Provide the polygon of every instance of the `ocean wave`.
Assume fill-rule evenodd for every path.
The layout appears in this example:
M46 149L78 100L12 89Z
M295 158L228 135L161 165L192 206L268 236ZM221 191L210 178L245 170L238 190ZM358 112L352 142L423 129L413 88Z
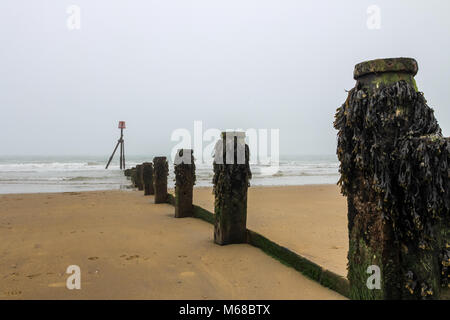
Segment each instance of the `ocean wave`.
M104 169L104 164L97 162L50 162L46 163L6 163L0 164L0 172L35 172L58 171L75 171L84 170L88 171ZM115 168L114 164L111 168Z
M91 181L111 179L111 177L107 176L98 177L90 176L79 176L75 177L63 178L63 181Z
M278 172L270 176L275 177L303 177L322 176L331 176L329 177L335 176L339 176L339 172L288 172L278 171ZM263 176L266 177L271 177L269 176ZM257 176L259 175L254 175Z
M55 177L49 177L45 178L39 177L41 178L27 177L23 178L19 177L16 177L12 178L0 178L0 182L44 182L53 181L51 182L63 181L63 178Z
M38 159L0 160L0 190L12 190L17 191L35 189L40 191L47 190L65 190L73 188L80 188L80 190L117 189L121 186L130 185L130 181L125 178L118 165L118 161L113 162L109 169L105 170L105 162L101 158L73 159L62 158L60 159L42 160ZM339 177L338 163L324 159L315 159L314 161L304 160L280 161L277 171L273 172L267 169L270 165L257 164L250 166L253 174L252 185L294 185L324 183L335 183ZM197 186L211 186L214 174L212 164L196 163ZM127 161L127 169L146 160L151 162L151 158L131 159ZM174 174L172 165L170 165L168 184L173 187Z
M103 164L98 162L87 162L86 165L89 166L96 166L100 165L103 166Z

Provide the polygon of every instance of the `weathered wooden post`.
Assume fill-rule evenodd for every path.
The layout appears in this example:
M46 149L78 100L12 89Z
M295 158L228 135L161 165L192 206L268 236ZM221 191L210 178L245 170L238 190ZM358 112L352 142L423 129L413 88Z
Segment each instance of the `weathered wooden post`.
M136 185L138 189L138 190L142 191L144 189L143 180L143 175L142 164L138 164L137 166L136 164Z
M222 132L221 138L216 145L214 159L214 176L213 180L215 199L215 215L214 238L215 243L222 245L237 243L246 243L247 199L247 193L251 177L251 173L249 163L249 149L245 142L245 132Z
M153 160L153 177L154 191L155 195L154 200L155 203L167 203L167 187L168 167L168 163L165 157L155 157Z
M195 183L195 166L193 154L193 149L178 149L174 162L175 180L175 218L191 217L193 214L193 187Z
M339 131L337 153L341 164L340 168L341 178L339 183L348 201L348 224L349 232L348 275L352 299L439 299L443 286L447 286L449 246L450 194L450 139L442 137L441 130L422 93L418 91L414 78L418 70L417 61L407 58L373 60L356 65L354 75L356 86L351 90L345 103L337 111L334 127Z
M153 164L150 162L144 162L143 165L142 170L144 190L144 195L152 195L154 194L153 181Z
M136 188L137 188L137 180L136 167L134 167L130 169L130 179L133 187Z

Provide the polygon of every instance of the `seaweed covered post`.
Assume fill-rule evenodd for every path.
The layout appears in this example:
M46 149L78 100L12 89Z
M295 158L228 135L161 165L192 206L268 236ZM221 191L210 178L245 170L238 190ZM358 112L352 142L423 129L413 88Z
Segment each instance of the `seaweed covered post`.
M356 65L354 73L356 84L349 92L347 100L337 111L334 125L338 132L337 154L340 161L340 184L342 192L347 197L348 205L349 250L348 255L348 277L351 287L350 297L356 299L439 299L443 289L448 286L449 247L450 241L449 223L450 219L450 140L442 136L441 130L432 110L428 105L422 93L418 91L414 78L418 70L417 61L407 58L373 60ZM376 278L369 279L370 273L378 271L381 279L378 289Z
M154 194L153 181L153 164L150 162L144 162L143 164L142 171L144 191L144 195L152 195Z
M245 132L222 132L221 139L217 143L215 148L214 165L213 192L215 196L215 215L214 238L215 243L222 245L246 242L247 199L247 193L251 177L251 173L249 163L249 148L245 141Z
M130 169L130 175L129 177L131 181L133 187L136 188L137 188L137 180L136 167L134 167Z
M168 167L168 163L165 157L154 157L153 162L153 177L154 191L155 195L154 200L155 203L167 203L167 187Z
M143 180L143 168L142 164L138 164L137 166L136 164L136 175L135 179L136 183L136 186L140 192L141 191L144 189Z
M178 149L174 162L175 180L175 218L191 217L193 214L193 187L195 183L196 176L195 175L195 166L193 153L193 149Z

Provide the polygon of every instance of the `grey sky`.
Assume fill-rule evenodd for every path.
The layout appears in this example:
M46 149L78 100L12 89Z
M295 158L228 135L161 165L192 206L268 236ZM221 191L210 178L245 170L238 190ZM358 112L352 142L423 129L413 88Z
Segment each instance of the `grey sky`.
M168 154L176 143L170 141L171 132L179 127L193 130L193 120L202 120L204 128L280 128L280 154L331 154L335 152L336 133L332 126L335 110L346 98L346 91L354 86L353 68L356 63L373 58L407 56L416 58L419 62L418 85L432 107L446 136L450 135L450 34L450 1L386 1L222 0L119 0L1 0L0 5L0 116L3 133L0 155L47 154L109 155L118 137L117 120L126 120L128 128L125 132L127 154ZM66 8L73 3L81 8L81 30L68 30ZM374 4L381 8L381 30L369 30L366 25L368 6Z

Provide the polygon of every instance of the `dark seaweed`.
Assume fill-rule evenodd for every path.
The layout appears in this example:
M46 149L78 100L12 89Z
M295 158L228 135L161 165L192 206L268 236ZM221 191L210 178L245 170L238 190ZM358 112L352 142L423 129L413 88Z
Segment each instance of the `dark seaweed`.
M223 148L223 156L222 160L223 164L219 164L214 161L213 166L214 171L213 184L213 193L215 196L216 205L221 206L226 205L224 195L232 194L233 184L242 185L246 187L246 188L250 186L250 180L252 176L249 164L249 148L247 144L245 146L245 164L237 164L237 142L235 137L234 148L234 164L225 164L226 154L226 147ZM235 197L239 198L241 195L234 193ZM219 143L223 142L221 139Z
M185 164L184 162L178 161L174 164L174 168L175 176L174 180L175 182L175 186L183 186L187 184L191 185L195 185L196 180L195 171L196 168L195 165L193 153L193 150L189 150L191 151L190 164ZM181 149L177 151L177 156L181 160L183 157L183 152L190 151L187 149Z
M428 105L422 93L416 91L411 85L404 81L400 81L385 87L371 94L359 84L349 92L346 102L337 110L334 126L338 131L338 139L337 154L340 161L340 171L341 177L338 183L343 194L349 196L353 186L361 176L366 183L360 187L375 195L378 200L378 211L372 214L382 214L385 222L391 224L396 242L418 251L422 250L440 253L442 263L441 270L443 287L448 285L449 240L448 230L450 215L450 146L449 139L444 138L433 111ZM426 282L418 283L412 270L403 270L406 286L411 293L423 296L433 292Z
M166 179L169 173L168 170L168 161L167 163L166 157L155 157L153 160L153 175L154 181L160 181Z

